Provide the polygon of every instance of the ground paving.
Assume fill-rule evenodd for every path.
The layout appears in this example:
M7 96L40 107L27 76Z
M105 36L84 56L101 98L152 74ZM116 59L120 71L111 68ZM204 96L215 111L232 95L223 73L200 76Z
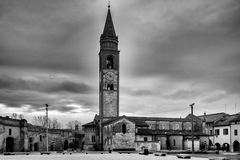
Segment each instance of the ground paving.
M65 155L58 153L53 153L49 155L40 155L40 153L32 153L29 155L14 155L8 156L0 155L0 160L178 160L176 159L180 160L174 155L168 155L165 157L158 156L154 156L154 154L144 155L140 155L135 153L133 154L121 154L114 152L112 154L108 154L104 153L105 154L97 153L87 153L89 154L84 153L80 153L66 154ZM208 160L208 158L192 157L191 156L191 160Z

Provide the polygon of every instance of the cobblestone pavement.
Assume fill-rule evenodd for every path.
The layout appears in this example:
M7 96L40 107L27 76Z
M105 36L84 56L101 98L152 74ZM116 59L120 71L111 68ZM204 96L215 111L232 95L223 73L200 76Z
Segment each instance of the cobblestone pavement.
M8 156L0 155L0 160L175 160L179 159L175 156L173 155L168 155L165 157L155 156L152 154L148 155L130 154L120 154L116 153L110 154L92 154L76 153L71 154L73 155L66 154L68 155L63 155L59 153L52 153L54 154L46 155L35 154L25 155L16 155ZM208 158L200 158L192 157L191 160L208 160Z

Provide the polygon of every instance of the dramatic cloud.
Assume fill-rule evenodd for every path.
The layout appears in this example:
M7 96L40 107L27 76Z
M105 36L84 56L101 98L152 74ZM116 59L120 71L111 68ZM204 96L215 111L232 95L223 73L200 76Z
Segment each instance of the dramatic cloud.
M150 1L140 0L111 1L111 10L116 32L119 37L120 61L120 114L152 116L186 116L189 112L189 103L196 102L195 114L201 114L205 111L212 112L227 111L232 114L235 109L234 104L239 103L240 90L240 2L236 0L191 0L167 0L154 0ZM52 115L61 119L64 123L68 120L77 119L84 122L90 121L98 111L98 69L99 38L103 30L107 9L107 1L61 0L0 0L0 109L2 114L10 114L14 111L24 113L30 117L34 114L42 113L45 103L49 104Z

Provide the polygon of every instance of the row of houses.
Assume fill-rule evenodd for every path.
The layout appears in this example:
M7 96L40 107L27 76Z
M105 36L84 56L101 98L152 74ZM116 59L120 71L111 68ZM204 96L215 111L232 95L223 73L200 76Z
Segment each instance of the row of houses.
M240 134L239 136L240 130L240 113L231 115L224 113L215 113L217 114L212 114L199 116L199 118L203 119L206 123L205 131L209 136L209 141L210 145L215 147L216 149L234 152L240 152Z

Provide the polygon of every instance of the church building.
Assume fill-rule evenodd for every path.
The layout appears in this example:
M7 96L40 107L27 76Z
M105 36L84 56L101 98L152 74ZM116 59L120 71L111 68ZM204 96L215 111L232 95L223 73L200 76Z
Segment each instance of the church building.
M138 151L147 148L154 151L158 151L162 149L191 149L191 114L185 118L174 118L152 117L132 117L123 115L119 117L119 60L120 52L118 49L118 37L115 31L109 4L108 8L107 15L103 32L100 37L99 68L99 114L94 117L93 121L83 125L85 136L84 148L87 150L136 150ZM208 146L208 135L204 133L203 127L204 125L204 121L194 115L194 134L195 150Z

